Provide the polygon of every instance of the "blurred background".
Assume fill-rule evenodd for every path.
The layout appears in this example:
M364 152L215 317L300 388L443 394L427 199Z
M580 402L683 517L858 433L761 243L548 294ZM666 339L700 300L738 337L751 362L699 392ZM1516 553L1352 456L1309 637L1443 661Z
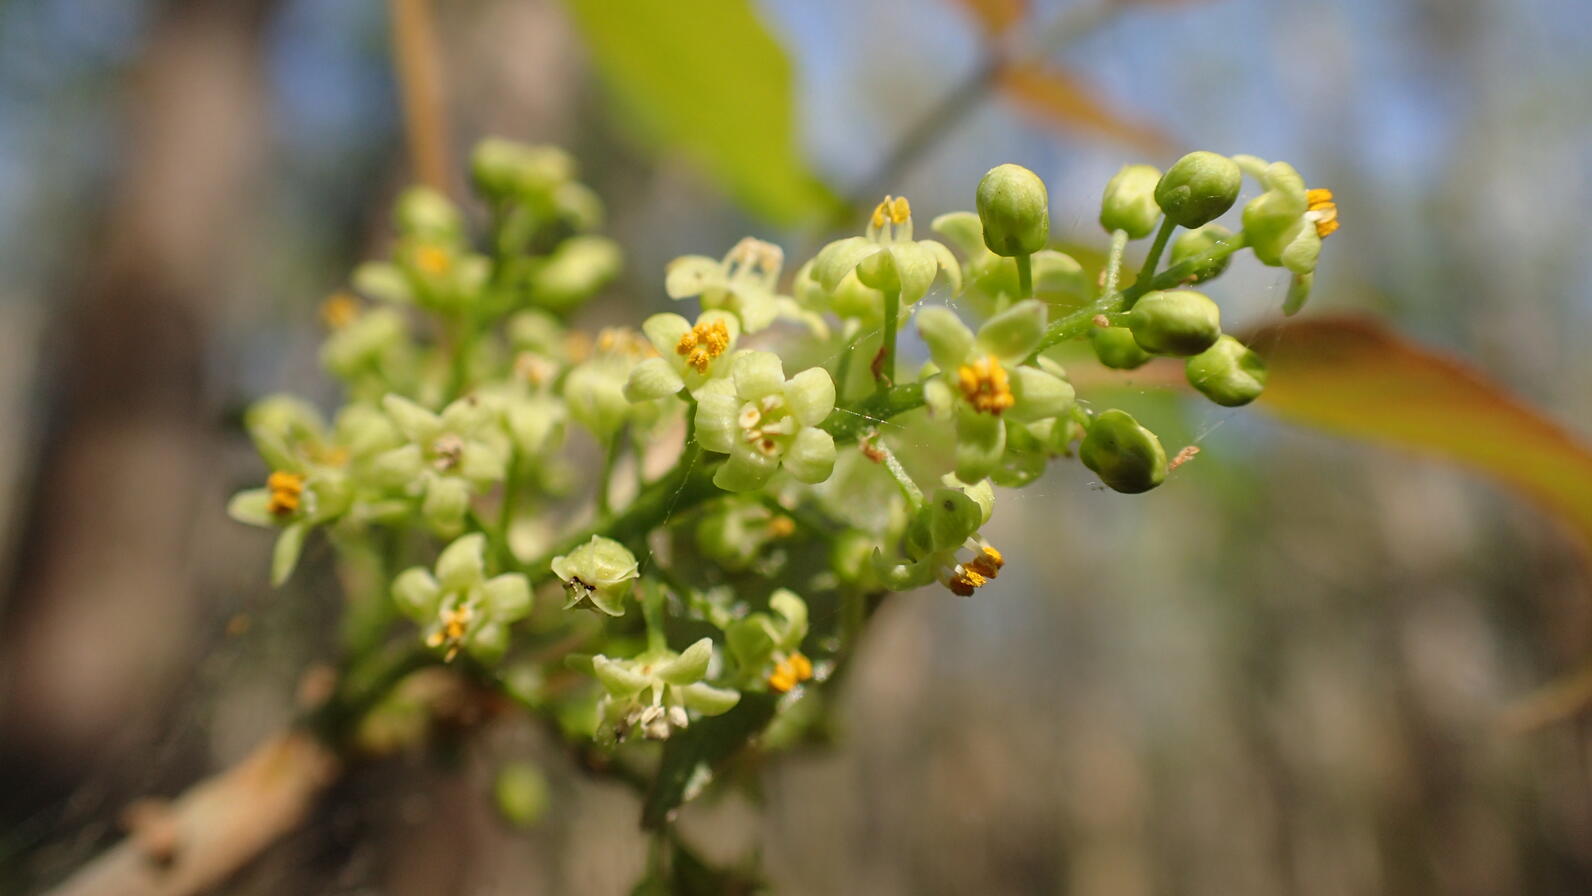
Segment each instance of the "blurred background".
M759 853L776 889L787 893L1358 894L1592 892L1591 605L1584 528L1487 476L1277 419L1266 402L1234 412L1125 382L1119 391L1168 441L1203 449L1156 493L1132 499L1101 490L1079 465L1059 462L1044 482L1003 500L990 535L1012 562L999 584L966 601L938 592L899 597L883 611L843 696L836 748L782 757L762 775L762 815L743 797L685 809L681 824L719 860ZM1307 317L1369 312L1407 340L1453 356L1566 427L1575 453L1592 409L1586 229L1592 189L1592 12L1582 0L1184 0L1177 2L859 0L456 0L433 4L451 178L461 190L467 147L489 133L570 147L610 210L609 230L629 251L624 279L590 310L590 322L634 321L664 306L663 264L688 251L718 256L745 233L782 243L796 260L860 218L834 215L838 203L904 192L921 218L971 206L978 176L1012 160L1046 178L1060 242L1104 247L1095 219L1102 184L1125 161L1166 164L1195 147L1286 160L1336 193L1344 228L1328 242ZM236 419L249 398L280 389L335 400L316 362L316 305L387 238L386 205L412 175L386 5L298 0L9 0L0 9L0 891L28 892L58 879L117 837L118 813L139 795L171 795L232 762L292 718L299 674L330 652L339 600L324 546L285 590L265 584L269 536L226 520L224 497L261 473ZM505 719L447 757L392 760L342 781L307 823L228 885L236 893L626 893L646 851L629 792L583 778L537 730ZM487 796L498 765L537 758L553 786L550 811L529 833L501 825ZM1229 325L1272 321L1286 276L1242 260L1214 291ZM1544 469L1525 446L1490 458L1495 468L1579 490L1585 469ZM1427 438L1463 447L1509 435L1509 421L1459 416ZM1367 419L1405 410L1364 389ZM728 125L678 97L736 109Z

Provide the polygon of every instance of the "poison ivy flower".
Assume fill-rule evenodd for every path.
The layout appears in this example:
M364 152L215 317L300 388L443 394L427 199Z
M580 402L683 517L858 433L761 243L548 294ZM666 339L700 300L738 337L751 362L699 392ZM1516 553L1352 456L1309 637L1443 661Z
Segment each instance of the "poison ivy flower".
M874 553L874 572L885 585L895 590L906 590L937 581L959 596L968 596L998 576L1005 563L1002 553L979 535L979 530L989 519L993 511L994 491L987 479L969 487L953 476L946 476L942 487L929 496L914 514L903 540L905 561L888 561L877 547ZM967 559L960 558L967 551Z
M702 313L694 325L681 316L673 313L656 314L646 320L641 328L659 356L645 359L632 369L624 389L626 397L633 401L655 400L674 395L684 388L694 393L715 376L722 376L729 366L729 355L739 334L739 321L729 312L708 310Z
M485 536L475 532L455 540L438 557L434 573L418 566L406 570L394 579L392 594L401 613L422 626L425 645L443 652L445 662L453 660L462 649L484 663L494 663L503 657L508 645L508 626L530 613L532 594L526 576L513 573L486 578L484 558Z
M736 571L750 570L771 541L793 535L796 526L789 516L772 510L754 496L742 500L728 499L719 502L702 516L696 527L696 543L703 553L725 568Z
M730 455L714 475L714 483L727 491L748 491L762 486L781 466L801 482L818 483L828 478L837 455L831 435L818 427L834 409L836 394L829 372L816 366L786 380L780 359L771 352L751 351L733 357L730 377L709 381L698 393L695 434L699 444L706 450Z
M421 497L421 513L434 530L442 534L455 534L462 528L471 495L505 478L508 444L501 430L493 425L496 416L492 405L470 395L451 403L439 415L402 396L389 394L381 405L407 443L383 453L373 460L373 477L388 487Z
M676 300L699 296L703 309L728 311L738 317L742 329L749 333L758 332L773 323L783 309L796 310L794 301L777 293L777 284L783 264L783 251L777 246L748 237L741 240L719 261L706 256L690 255L676 258L667 267L665 285L667 295Z
M551 571L564 582L567 596L566 609L588 604L594 609L611 616L622 616L625 611L623 602L638 574L638 563L634 555L620 543L605 537L593 535L589 541L565 555L555 557L551 562Z
M1265 191L1246 205L1243 211L1244 233L1257 259L1266 265L1283 267L1294 273L1293 284L1284 310L1291 315L1301 307L1310 290L1322 240L1337 230L1339 225L1336 206L1331 191L1323 188L1307 189L1303 179L1292 166L1284 162L1267 163L1253 156L1242 155L1233 157L1235 163L1258 181Z
M734 707L741 697L737 691L712 686L703 682L713 658L712 639L703 638L678 654L665 650L649 651L631 659L614 659L600 654L591 658L591 670L606 692L599 705L599 739L606 742L622 741L635 731L648 739L663 740L689 724L689 711L708 716L719 715Z
M925 384L925 400L935 413L953 415L956 427L956 475L964 481L979 481L998 468L1006 442L1005 418L1021 423L1042 420L1065 412L1071 406L1075 393L1058 368L1041 358L1042 368L1021 363L1038 347L1045 329L1045 308L1038 300L1026 300L987 321L975 336L949 308L929 308L918 314L918 327L940 372Z
M651 346L632 330L621 328L608 328L599 333L593 354L570 370L562 385L562 394L572 417L588 429L601 441L607 442L626 423L651 424L660 417L661 411L656 402L632 401L626 395L626 385L634 368L653 353Z
M961 211L947 213L935 218L930 227L963 253L967 260L964 267L965 296L982 315L989 316L1003 311L1022 298L1015 259L994 254L985 244L982 223L974 212ZM1049 303L1069 307L1081 305L1093 298L1093 288L1081 265L1070 256L1056 250L1042 249L1030 255L1033 297Z
M961 292L961 267L944 244L931 240L914 240L910 205L905 197L886 197L873 212L864 236L846 238L826 245L814 260L812 274L825 289L833 293L854 270L859 282L870 289L885 291L898 290L901 305L909 305L921 299L938 276L943 274L954 295Z
M732 623L725 631L727 647L743 677L749 683L755 681L778 693L787 693L814 676L813 663L799 649L808 631L808 610L804 601L792 591L783 588L774 592L769 599L770 613L756 612Z

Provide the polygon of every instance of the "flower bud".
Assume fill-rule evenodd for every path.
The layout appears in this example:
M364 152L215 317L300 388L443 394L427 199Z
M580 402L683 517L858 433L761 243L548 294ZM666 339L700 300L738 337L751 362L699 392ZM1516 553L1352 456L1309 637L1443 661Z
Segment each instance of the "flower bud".
M1189 359L1186 365L1186 377L1192 386L1216 404L1232 407L1248 404L1262 393L1267 377L1266 365L1260 356L1232 337L1224 335L1209 349Z
M471 158L472 175L484 194L495 197L506 196L521 190L548 190L574 177L574 161L564 150L548 146L531 146L500 138L487 138L478 145Z
M1106 232L1124 230L1131 239L1140 239L1152 233L1162 212L1155 200L1155 190L1161 172L1150 164L1125 165L1108 183L1104 192L1099 220Z
M1014 164L1003 164L988 171L981 180L976 193L976 203L986 246L997 255L1012 257L1031 254L1045 248L1049 233L1048 195L1044 183L1034 172Z
M1234 236L1230 230L1217 224L1209 224L1184 232L1173 241L1170 254L1171 264L1175 265L1204 256ZM1185 282L1198 283L1213 279L1223 273L1231 259L1231 255L1226 255L1195 267Z
M1160 180L1155 189L1154 199L1169 219L1186 228L1199 227L1215 219L1232 207L1240 189L1242 176L1238 165L1227 157L1206 151L1196 151L1185 156L1173 165Z
M404 234L431 238L455 238L462 234L462 219L458 208L443 194L429 187L410 187L399 198L396 209L396 216L399 228Z
M638 564L636 558L625 546L614 540L595 535L588 541L567 554L555 557L551 563L552 572L564 581L568 595L566 609L588 601L597 609L609 615L618 616L625 612L623 601L630 589L632 580L638 578Z
M1152 356L1139 346L1131 330L1125 327L1096 327L1090 333L1090 343L1100 363L1109 368L1124 370L1136 369L1151 360Z
M1129 313L1129 325L1136 342L1147 351L1162 354L1185 356L1198 354L1213 345L1221 335L1218 305L1203 294L1190 290L1152 291L1142 296Z
M621 262L620 250L613 241L601 236L577 236L566 240L557 247L547 261L535 274L532 281L532 292L536 305L555 310L566 310L584 301L618 274Z
M1079 457L1086 467L1096 473L1107 486L1119 492L1130 494L1142 493L1159 485L1167 475L1167 460L1163 447L1154 433L1139 424L1132 416L1121 410L1113 409L1101 413L1092 422L1079 450Z

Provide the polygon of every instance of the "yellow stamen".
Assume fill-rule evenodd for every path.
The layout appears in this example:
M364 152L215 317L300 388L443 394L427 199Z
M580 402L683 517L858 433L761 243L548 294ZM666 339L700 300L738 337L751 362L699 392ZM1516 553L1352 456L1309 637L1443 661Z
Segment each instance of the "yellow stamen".
M1004 558L994 546L986 545L981 550L980 555L969 562L966 567L986 579L995 579L1004 564Z
M1337 211L1332 192L1325 188L1314 188L1307 191L1307 211L1315 213L1314 222L1319 238L1325 238L1337 230L1339 226Z
M445 661L452 661L458 654L462 640L467 633L473 614L471 607L467 605L453 609L445 610L441 615L441 626L426 638L427 647L436 648L448 643L449 649L444 657Z
M336 330L346 327L359 316L360 306L357 300L347 292L337 292L323 301L319 308L320 319L329 329Z
M768 683L771 689L780 693L787 693L799 684L812 678L813 672L811 661L798 651L776 662L773 673L768 677Z
M1011 391L1007 372L996 357L990 356L962 366L957 371L958 383L964 396L977 411L998 415L1013 405L1015 400Z
M987 583L989 578L966 566L959 565L945 583L949 590L958 596L966 597L972 595L976 589Z
M778 538L788 537L794 533L796 529L795 523L790 517L781 515L771 519L768 524L768 531L771 536Z
M901 224L906 222L910 217L910 205L906 197L893 197L887 194L882 201L877 205L869 221L874 229L881 229L888 223Z
M269 492L268 511L275 516L285 516L299 510L304 481L302 474L278 471L270 474L267 480L266 486Z
M676 347L676 353L685 358L688 366L699 373L705 373L713 360L717 359L728 349L730 342L730 335L727 327L723 320L714 320L709 323L698 323L688 332L681 337Z
M438 276L445 274L450 268L452 264L452 255L445 249L435 245L426 244L420 246L416 251L415 260L417 267L423 272L429 275Z
M906 222L910 216L910 205L906 197L896 197L890 205L889 211L890 217L893 223L900 224Z

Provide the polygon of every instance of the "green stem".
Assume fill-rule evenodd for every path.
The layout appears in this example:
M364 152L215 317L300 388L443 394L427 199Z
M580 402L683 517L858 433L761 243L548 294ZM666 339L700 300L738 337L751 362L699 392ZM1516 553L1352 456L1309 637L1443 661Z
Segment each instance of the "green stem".
M1143 264L1135 280L1135 286L1152 281L1164 249L1177 225L1169 218L1165 218L1155 237ZM1130 310L1141 292L1129 298L1125 296L1124 310Z
M1105 276L1100 297L1104 299L1117 291L1119 285L1121 268L1126 245L1128 241L1128 235L1125 230L1117 229L1112 233L1110 247L1106 263Z
M910 477L894 454L876 435L872 443L872 451L879 456L879 460L896 483L909 503L909 510L915 511L922 507L924 498L922 491Z
M509 532L520 493L519 482L520 461L517 451L511 453L506 472L498 518L492 533L500 564L505 567L512 563L513 559L512 551L509 545Z
M900 289L884 290L884 326L882 350L882 358L877 377L878 389L882 392L889 389L895 382L895 360L897 335L900 306Z
M614 470L624 439L625 431L622 427L611 436L604 448L604 453L599 478L597 500L597 515L599 519L605 519L612 513L611 498Z
M846 327L848 332L845 338L845 347L841 354L837 368L833 375L837 397L841 400L845 399L847 382L849 378L849 372L857 347L857 334L853 327L855 321L847 320Z
M662 651L667 649L667 641L663 618L664 589L656 582L643 582L641 590L641 602L649 652Z
M1031 257L1028 253L1016 255L1015 259L1019 281L1019 298L1024 299L1032 297L1033 291Z

